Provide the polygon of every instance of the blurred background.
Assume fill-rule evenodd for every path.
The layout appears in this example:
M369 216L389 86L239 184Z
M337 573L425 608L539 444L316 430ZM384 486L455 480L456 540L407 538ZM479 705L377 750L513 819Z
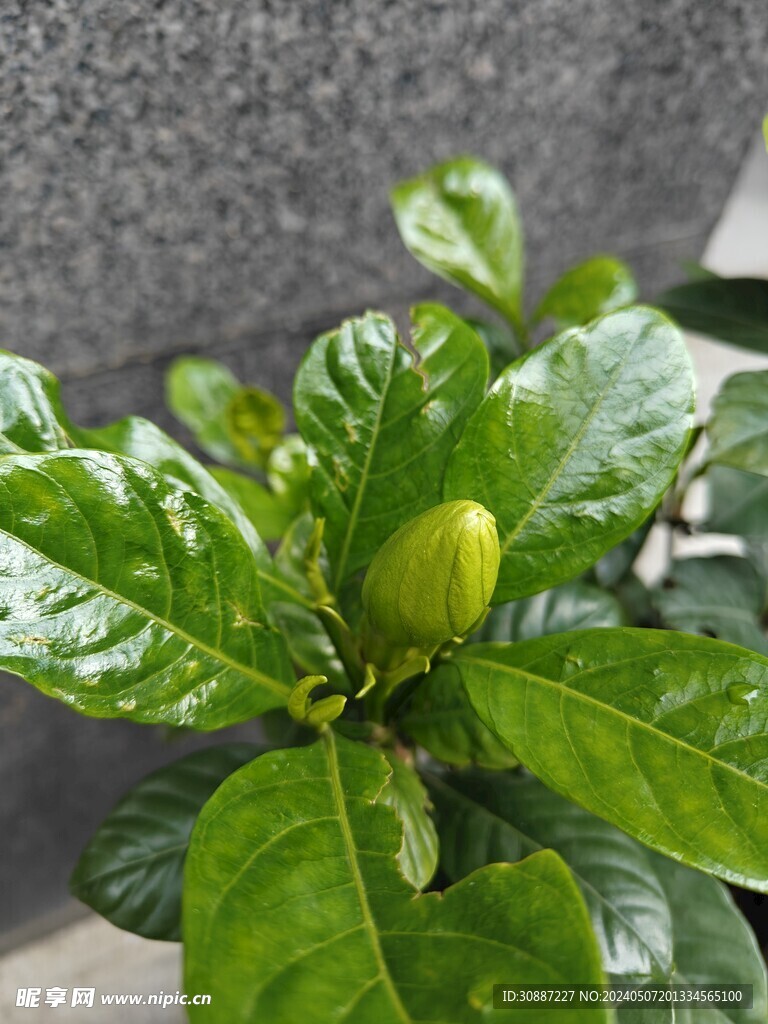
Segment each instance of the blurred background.
M242 378L289 398L291 374L312 336L370 305L401 313L411 300L435 296L464 309L467 303L420 268L400 244L388 206L388 187L443 158L470 151L503 168L517 191L527 237L529 303L570 263L599 251L614 252L632 264L646 298L682 278L681 261L700 259L768 105L768 11L753 0L535 0L379 0L298 0L290 4L259 0L52 0L37 4L4 0L0 19L0 346L43 362L61 378L73 419L90 426L133 412L147 416L189 441L162 409L163 372L174 355L190 351L221 358ZM210 740L196 736L170 742L159 729L82 718L17 680L3 677L0 694L0 949L13 946L81 912L67 898L66 878L87 838L118 796L150 769Z

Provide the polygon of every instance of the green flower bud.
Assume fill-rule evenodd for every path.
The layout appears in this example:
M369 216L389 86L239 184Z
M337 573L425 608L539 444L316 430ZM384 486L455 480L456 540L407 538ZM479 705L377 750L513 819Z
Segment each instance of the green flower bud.
M432 648L467 632L481 616L489 602L495 586L500 562L500 551L494 516L481 505L469 500L456 500L433 507L402 526L386 541L373 558L364 581L362 599L369 629L396 647Z

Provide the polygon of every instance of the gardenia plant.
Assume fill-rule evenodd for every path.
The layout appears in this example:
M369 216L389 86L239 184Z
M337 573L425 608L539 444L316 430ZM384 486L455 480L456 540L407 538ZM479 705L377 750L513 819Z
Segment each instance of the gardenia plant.
M98 430L75 427L63 411L56 380L37 364L5 352L0 369L0 665L81 713L208 732L263 716L263 745L228 743L192 753L148 776L118 804L88 845L72 876L72 891L116 925L150 938L184 942L186 993L211 995L211 1006L189 1006L190 1020L224 1024L394 1024L510 1020L509 1010L493 1009L493 985L693 982L753 986L752 1009L702 1009L668 1004L619 1010L625 1024L767 1020L766 977L756 942L721 881L768 893L768 647L764 627L768 525L768 372L740 374L724 384L707 427L708 447L695 445L693 374L680 329L662 309L637 304L633 275L619 260L601 255L568 271L525 317L523 303L523 240L512 191L498 171L463 157L395 187L392 206L404 243L424 265L487 302L497 318L470 321L433 302L414 307L409 337L401 341L389 316L371 312L319 337L305 355L294 382L295 435L275 397L237 382L223 366L197 357L176 361L168 377L169 405L217 466L206 467L153 424L133 417ZM767 282L721 280L701 273L659 300L677 320L768 352ZM743 554L671 561L658 588L646 588L632 569L654 520L669 532L713 531L743 536ZM617 1011L604 1005L547 1009L549 1024L613 1021ZM711 495L707 522L686 521L687 485L702 476ZM540 1004L515 1011L518 1024L543 1020Z

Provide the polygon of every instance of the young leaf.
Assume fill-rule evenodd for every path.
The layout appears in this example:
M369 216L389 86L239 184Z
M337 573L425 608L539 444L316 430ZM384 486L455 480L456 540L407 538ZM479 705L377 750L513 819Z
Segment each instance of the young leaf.
M493 983L600 982L599 954L584 904L567 868L551 850L538 853L520 864L488 866L441 894L417 895L398 871L396 859L402 843L402 827L393 810L379 799L390 770L382 755L369 747L335 736L329 729L314 746L264 755L228 778L204 808L193 833L185 871L183 914L187 990L212 994L212 1006L191 1010L191 1020L230 1024L260 1019L275 1024L334 1024L354 1020L391 1024L413 1024L417 1021L473 1022L490 1019ZM611 1019L610 1011L571 1009L548 1013L556 1024L603 1024ZM538 1008L516 1014L526 1024L538 1020Z
M482 398L488 375L487 355L480 339L462 320L438 305L422 305L413 310L413 344L420 358L418 364L399 341L391 319L371 312L361 319L346 321L340 329L317 339L302 362L296 377L294 396L296 421L316 460L311 484L314 513L326 520L324 538L333 568L332 588L336 593L348 577L367 564L380 546L404 522L441 501L442 478L447 460L466 422Z
M472 645L454 657L475 710L523 764L552 789L599 815L661 852L739 885L768 892L768 741L764 726L768 705L768 659L729 644L685 634L646 629L614 629L577 632L509 645Z
M473 637L474 641L518 641L580 629L619 626L623 624L624 618L622 607L613 595L598 587L579 580L575 580L549 591L493 608L480 629Z
M198 357L182 357L173 362L166 377L166 394L168 405L173 413L192 433L199 447L217 461L236 466L263 466L269 453L278 441L285 425L285 412L274 396L259 389L242 387L227 367L217 361Z
M432 878L437 868L439 851L437 835L434 824L428 812L429 802L427 792L416 771L391 751L383 751L391 770L391 775L379 798L384 803L393 808L403 824L403 844L398 856L398 862L401 873L416 889L424 889Z
M672 561L663 585L654 592L654 603L666 625L671 628L714 637L768 655L768 638L760 624L760 616L765 606L766 584L748 559L723 555Z
M578 575L645 521L670 483L684 453L694 405L692 369L681 334L658 312L646 307L633 307L605 315L582 329L560 334L505 370L469 422L448 464L444 499L471 497L495 515L503 555L493 604L533 594Z
M503 769L514 767L518 762L487 726L481 720L469 701L457 669L447 664L438 671L427 674L410 698L405 712L399 724L405 733L437 759L446 763L459 766L474 764L491 769Z
M462 157L435 167L417 177L399 184L392 190L391 201L399 232L406 247L424 266L455 284L476 294L497 310L516 327L520 324L523 271L523 234L513 193L503 175L491 167L471 157Z
M706 429L710 445L708 457L710 462L753 473L768 476L768 370L736 374L725 381L713 403L712 415Z
M649 856L652 867L663 889L671 911L674 966L673 983L689 983L697 985L719 985L725 977L732 984L751 984L753 988L753 1005L751 1010L720 1009L706 1010L682 1007L675 1010L675 1024L763 1024L768 1017L768 1001L765 962L751 929L736 907L726 887L714 879L651 852Z
M552 318L558 328L579 327L598 316L631 303L637 298L637 287L630 270L624 263L612 256L603 255L591 258L566 271L544 296L534 315L534 322Z
M75 451L5 458L0 467L0 665L85 714L210 729L220 728L285 703L292 675L282 637L266 624L254 562L240 534L222 513L194 494L170 486L159 473L138 460L97 452Z
M226 777L259 754L262 749L252 744L232 743L195 752L159 769L142 780L122 799L101 824L82 854L70 880L70 892L116 926L147 938L174 941L181 940L182 870L190 835L200 810Z
M441 864L449 879L456 882L486 864L518 861L542 849L551 848L565 861L582 891L602 955L604 970L617 980L662 982L671 978L673 961L671 913L663 890L651 867L651 852L614 827L547 789L535 778L524 772L487 773L475 770L426 775L434 806L441 845Z
M706 335L723 342L768 354L768 280L753 278L710 278L673 287L658 297L656 304L663 309L685 329Z

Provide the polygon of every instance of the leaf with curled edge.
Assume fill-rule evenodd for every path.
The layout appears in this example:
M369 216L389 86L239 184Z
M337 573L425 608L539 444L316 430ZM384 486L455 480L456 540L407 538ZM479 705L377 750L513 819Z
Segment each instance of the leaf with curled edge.
M471 645L452 658L480 718L543 783L660 852L738 885L768 892L768 658L727 643L670 631L621 628L574 632L508 645L495 644Z
M365 745L337 737L329 728L313 746L263 755L228 778L204 808L193 833L185 870L183 913L186 991L211 993L211 1006L190 1008L191 1020L227 1024L264 1020L274 1024L340 1024L345 1021L405 1024L431 1020L452 1024L506 1020L508 1011L491 1009L494 983L601 983L599 955L584 903L567 868L553 851L543 851L516 865L492 865L443 892L417 895L396 868L402 842L402 826L392 809L379 799L391 771L381 753ZM610 1010L552 1009L547 1015L558 1024L606 1024L614 1019ZM525 1024L540 1020L540 1009L523 1009L515 1016Z
M488 357L480 339L465 322L439 305L420 305L413 310L412 339L418 362L399 340L393 322L383 314L370 313L318 338L304 357L295 379L294 398L296 422L315 459L310 485L314 515L325 518L324 539L333 569L332 590L337 593L350 576L367 565L382 543L406 521L440 502L446 462L468 419L482 398L488 375Z
M293 678L283 638L268 625L260 595L256 565L242 536L224 514L195 494L173 487L149 465L128 457L75 449L63 452L7 457L0 462L0 665L81 712L96 717L119 717L213 730L285 704Z

